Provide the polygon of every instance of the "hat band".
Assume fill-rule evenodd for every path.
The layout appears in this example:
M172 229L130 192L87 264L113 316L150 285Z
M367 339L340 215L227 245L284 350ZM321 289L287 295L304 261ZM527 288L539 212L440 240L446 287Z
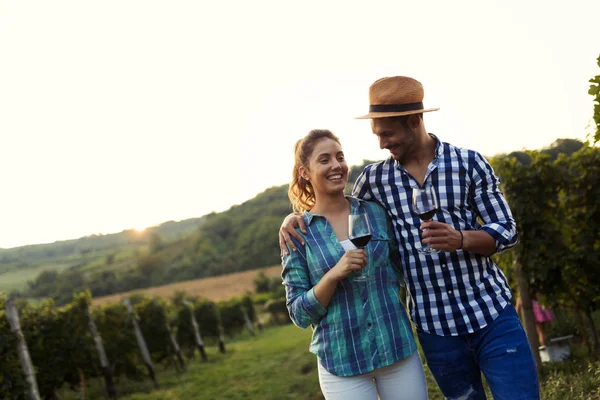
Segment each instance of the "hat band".
M422 101L417 103L399 104L380 104L370 105L369 112L400 112L418 110L424 109Z

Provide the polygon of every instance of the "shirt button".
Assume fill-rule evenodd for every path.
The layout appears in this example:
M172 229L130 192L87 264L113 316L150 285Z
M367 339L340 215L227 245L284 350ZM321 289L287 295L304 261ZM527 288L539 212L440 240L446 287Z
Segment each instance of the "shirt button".
M443 267L441 268L445 268L448 266L445 264L440 265Z
M452 295L453 292L451 291L453 290L449 290L448 293L450 295Z
M367 326L371 327L369 326L372 326L372 324L373 323L369 322L368 321Z

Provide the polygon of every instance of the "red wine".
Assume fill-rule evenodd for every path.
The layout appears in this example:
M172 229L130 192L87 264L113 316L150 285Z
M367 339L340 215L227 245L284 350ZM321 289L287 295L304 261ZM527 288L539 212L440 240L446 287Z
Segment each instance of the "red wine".
M437 210L438 209L434 209L420 214L418 214L419 218L424 221L430 220L435 214Z
M358 248L362 248L366 246L369 242L371 239L372 235L368 233L368 235L353 237L349 238L352 243Z

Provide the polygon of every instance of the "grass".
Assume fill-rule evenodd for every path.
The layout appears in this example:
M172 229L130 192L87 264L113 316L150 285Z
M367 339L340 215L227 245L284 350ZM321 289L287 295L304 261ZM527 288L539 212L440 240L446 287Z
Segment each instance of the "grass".
M247 336L227 344L227 354L220 354L215 347L207 347L208 362L203 362L198 360L188 363L188 370L184 373L177 373L172 369L158 372L157 377L160 387L153 390L149 382L133 382L121 381L117 387L120 400L217 399L306 399L310 400L323 399L318 383L316 357L307 351L310 338L310 329L303 330L291 325L286 325L263 330L255 337ZM99 380L93 380L85 398L90 399L102 399L102 391ZM61 391L60 398L65 400L78 398L75 392Z
M256 336L245 335L227 344L227 354L220 354L215 346L207 346L208 362L197 360L188 363L188 372L178 373L173 368L166 370L157 365L157 377L160 387L154 390L149 381L137 382L122 380L118 383L117 389L120 400L231 399L306 399L310 400L323 399L318 382L316 356L308 351L311 329L301 329L291 325L270 327L262 331ZM540 384L543 400L586 400L599 399L600 362L580 359L545 364ZM444 399L427 367L424 367L430 400L440 400ZM101 381L97 379L91 383L85 399L103 399ZM64 390L59 393L61 399L72 400L80 398L75 392ZM488 389L488 399L493 399Z

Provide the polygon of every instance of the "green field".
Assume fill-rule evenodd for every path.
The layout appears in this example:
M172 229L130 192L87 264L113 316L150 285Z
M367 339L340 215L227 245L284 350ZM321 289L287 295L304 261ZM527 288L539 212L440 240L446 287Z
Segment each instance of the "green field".
M69 267L71 264L50 264L48 265L43 265L26 268L16 269L0 274L0 292L3 291L9 293L15 290L23 290L27 288L27 282L35 280L40 273L46 270L52 270L61 271Z
M178 373L172 368L163 371L159 366L158 379L160 387L154 390L150 381L140 382L122 381L118 384L117 391L121 400L168 400L231 399L235 400L248 399L274 400L285 399L314 400L323 399L318 382L316 356L308 351L311 334L310 329L300 329L293 325L266 328L256 336L244 336L227 345L227 354L220 354L215 347L207 347L208 362L197 360L188 363L188 372ZM90 385L86 398L91 399L102 399L102 389L99 380L94 380ZM429 398L434 400L443 399L430 374L426 371L429 390ZM60 395L61 399L79 399L80 395L70 391L63 391Z
M220 354L215 346L207 346L208 362L197 360L189 362L187 372L176 372L174 368L166 369L157 365L159 388L153 389L150 381L136 382L121 380L116 387L121 400L149 400L244 399L322 399L317 376L316 357L307 351L311 333L310 329L300 329L292 325L266 328L256 336L243 336L227 344L227 354ZM545 365L541 380L542 398L546 400L585 400L600 399L600 362L583 360L581 355L575 354L575 360ZM442 396L427 368L425 370L430 400L443 400ZM92 380L85 399L103 399L102 391L99 380ZM58 396L62 399L80 399L80 395L64 389ZM488 399L492 398L488 391Z

